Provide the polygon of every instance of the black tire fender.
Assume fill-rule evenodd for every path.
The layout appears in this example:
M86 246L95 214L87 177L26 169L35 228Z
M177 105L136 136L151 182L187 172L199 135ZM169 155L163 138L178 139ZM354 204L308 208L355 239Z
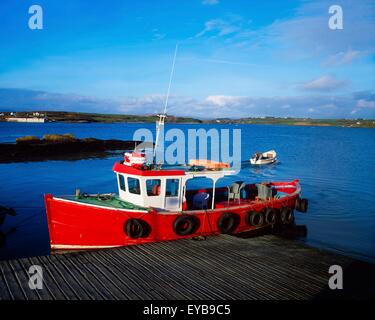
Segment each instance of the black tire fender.
M235 230L238 226L240 222L240 218L239 215L229 212L224 212L219 218L217 222L218 229L219 229L221 233L226 234L234 232Z
M293 209L289 207L282 207L280 211L280 219L282 224L288 224L293 222L294 220L294 216Z
M252 226L259 227L263 225L264 223L264 216L263 212L256 211L252 211L247 213L246 220L247 224L251 225Z
M151 228L149 224L145 221L140 219L131 218L126 221L124 225L124 231L126 235L134 239L143 238L147 237L150 233L151 232Z
M197 217L189 215L181 215L176 218L173 224L173 229L176 234L180 236L184 236L192 234L198 229L200 225L200 221Z
M298 198L296 199L296 203L295 207L297 211L298 209L298 211L303 213L307 212L308 206L308 200L303 198Z
M266 208L264 212L265 223L269 225L275 225L277 222L279 214L278 210L273 208Z

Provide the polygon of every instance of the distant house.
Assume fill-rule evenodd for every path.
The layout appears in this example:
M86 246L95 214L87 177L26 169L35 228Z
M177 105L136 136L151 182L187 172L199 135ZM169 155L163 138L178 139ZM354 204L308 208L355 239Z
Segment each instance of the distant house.
M30 117L29 118L23 117L10 117L6 118L6 121L11 122L19 122L36 123L45 123L47 119L46 118Z

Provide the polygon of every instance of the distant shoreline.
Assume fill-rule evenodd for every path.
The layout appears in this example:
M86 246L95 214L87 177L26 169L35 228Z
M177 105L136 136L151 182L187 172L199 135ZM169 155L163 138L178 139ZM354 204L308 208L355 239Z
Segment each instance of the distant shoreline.
M104 140L93 138L87 138L79 139L70 134L59 135L57 134L47 134L41 139L35 136L26 136L17 138L16 143L0 143L0 163L10 163L35 161L58 160L78 160L92 158L104 158L124 150L132 150L142 141L124 140Z
M190 124L259 124L278 125L301 126L332 126L341 127L364 128L375 128L375 119L322 119L300 118L286 118L270 117L252 118L252 117L236 119L222 118L207 120L199 119L188 117L178 117L170 115L167 120L169 123ZM110 114L85 113L73 112L46 111L37 111L46 115L46 122L53 122L86 123L155 123L158 119L156 115L132 115ZM36 111L28 112L17 112L10 116L10 112L0 112L0 121L9 122L5 119L11 116L22 118L31 118Z

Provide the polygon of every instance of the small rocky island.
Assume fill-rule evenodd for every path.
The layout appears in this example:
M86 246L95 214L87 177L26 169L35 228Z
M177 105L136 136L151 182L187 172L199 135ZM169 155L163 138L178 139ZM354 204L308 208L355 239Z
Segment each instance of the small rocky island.
M65 134L61 135L55 134L48 134L41 138L34 136L27 136L16 139L16 143L0 143L0 163L24 162L33 161L58 160L77 160L89 158L103 158L121 152L134 149L142 141L120 140L102 140L94 138L87 138L79 139L71 134Z

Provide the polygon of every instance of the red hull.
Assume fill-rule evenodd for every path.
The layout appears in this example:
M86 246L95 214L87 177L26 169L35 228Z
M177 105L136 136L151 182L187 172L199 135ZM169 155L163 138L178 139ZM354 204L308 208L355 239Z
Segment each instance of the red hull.
M45 195L45 201L51 248L56 249L91 249L122 246L153 242L219 234L218 220L226 211L239 216L239 224L232 233L239 233L259 228L246 222L246 215L252 211L261 211L267 208L279 209L283 207L294 208L296 200L299 196L300 189L298 181L290 182L271 183L272 185L286 194L284 198L265 201L254 201L244 200L232 202L227 205L226 203L217 204L215 210L203 210L182 212L199 218L199 228L193 233L186 236L180 236L175 233L173 226L176 218L182 215L180 211L175 213L164 211L135 211L90 205L55 197L49 194ZM147 237L134 239L128 236L124 230L124 226L129 218L142 219L152 227Z

